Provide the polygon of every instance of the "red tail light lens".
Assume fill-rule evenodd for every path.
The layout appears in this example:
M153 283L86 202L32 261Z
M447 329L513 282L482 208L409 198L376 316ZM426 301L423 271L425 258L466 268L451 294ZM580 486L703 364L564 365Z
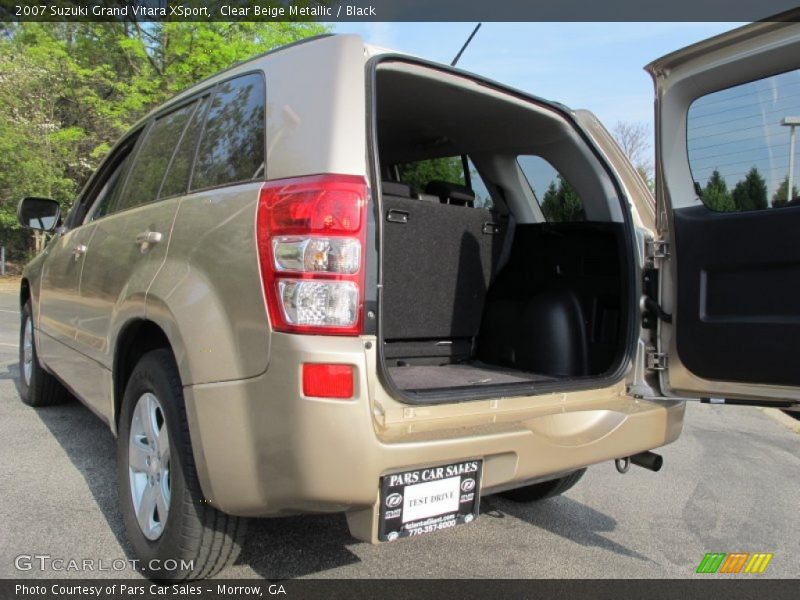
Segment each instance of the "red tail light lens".
M362 320L368 189L364 177L327 174L266 182L261 192L257 220L258 251L267 304L273 329L288 332L335 335L358 335L361 331Z
M324 175L267 183L269 206L269 228L272 235L309 234L349 234L358 233L361 228L365 189L364 180L360 178L334 175Z
M351 365L305 363L303 367L303 395L310 397L335 398L347 399L353 397L354 383L354 371Z

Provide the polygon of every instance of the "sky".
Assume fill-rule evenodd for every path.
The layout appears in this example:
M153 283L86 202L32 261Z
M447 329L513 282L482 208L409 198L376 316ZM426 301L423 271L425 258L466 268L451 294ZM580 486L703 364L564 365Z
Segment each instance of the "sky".
M548 99L561 102L574 109L584 108L593 111L610 130L619 121L646 123L652 135L654 97L652 81L643 68L649 62L675 50L740 26L745 23L484 23L460 60L459 67ZM340 23L333 26L336 33L358 33L369 43L449 64L474 28L475 23ZM715 166L729 170L734 185L739 170L747 170L747 165L715 165L720 161L707 152L698 152L696 179L703 184ZM764 166L773 168L771 179L768 183L771 195L778 180L786 176L774 170L775 162ZM702 133L725 133L712 127L707 119L697 123L705 127ZM777 125L768 133L772 137L789 134ZM750 155L749 148L738 145L733 151Z
M741 23L484 23L460 60L459 67L548 99L561 102L574 109L583 108L593 111L609 128L619 120L653 123L653 86L643 67L652 60L684 46L737 27ZM413 54L429 60L450 63L473 29L476 23L338 23L333 30L338 33L358 33L369 43Z

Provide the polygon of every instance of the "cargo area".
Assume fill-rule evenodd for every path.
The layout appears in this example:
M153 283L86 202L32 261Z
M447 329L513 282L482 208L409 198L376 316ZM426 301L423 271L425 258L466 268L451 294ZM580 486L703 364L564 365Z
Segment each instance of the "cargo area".
M626 328L630 254L618 194L607 171L572 125L546 105L539 105L454 74L400 61L379 66L376 77L377 141L381 172L382 297L379 328L384 376L402 393L412 396L497 386L526 388L605 376L617 369L626 353ZM573 219L547 219L558 215L553 182L547 190L551 204L543 203L522 167L530 157L540 158L559 175L555 180L582 202Z

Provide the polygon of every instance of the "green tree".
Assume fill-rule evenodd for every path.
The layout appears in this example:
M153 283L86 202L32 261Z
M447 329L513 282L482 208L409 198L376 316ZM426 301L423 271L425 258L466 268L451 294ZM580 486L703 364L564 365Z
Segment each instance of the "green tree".
M721 212L732 211L736 211L736 206L724 179L716 168L712 173L707 182L702 194L702 198L705 205L712 210Z
M757 168L753 166L747 174L744 180L739 181L734 188L732 197L736 210L743 211L764 209L768 207L768 195L766 182L759 172Z
M132 125L156 105L202 79L251 56L305 37L325 32L327 27L312 22L228 23L163 22L159 23L112 22L108 23L33 23L5 24L0 31L0 244L11 246L21 238L23 248L29 236L18 231L14 215L19 198L28 195L43 195L70 204L110 147Z
M558 185L552 180L544 196L541 205L542 211L547 221L554 222L565 222L584 221L586 217L582 202L574 188L559 174L557 177L558 181Z
M771 203L773 207L777 207L788 204L787 196L789 181L788 183L788 175L781 183L772 197ZM798 190L797 186L793 184L792 187L792 200L796 201L798 197Z

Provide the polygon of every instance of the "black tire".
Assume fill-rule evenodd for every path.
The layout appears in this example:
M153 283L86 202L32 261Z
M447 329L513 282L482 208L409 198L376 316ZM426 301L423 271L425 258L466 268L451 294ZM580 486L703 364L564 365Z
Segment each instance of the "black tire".
M784 410L783 412L787 415L797 420L800 420L800 410Z
M32 313L30 299L22 307L19 344L19 367L20 371L19 384L20 397L25 404L34 407L48 406L62 403L70 398L70 394L62 384L52 375L43 369L39 362L35 344L35 337L32 333ZM29 323L31 324L30 350L30 379L26 378L25 333Z
M127 535L142 573L152 579L190 580L211 577L234 562L239 555L244 538L247 520L219 512L205 501L199 484L193 456L181 382L172 351L160 349L145 354L137 364L127 384L122 404L118 436L117 467L120 506ZM160 536L154 540L147 539L137 520L132 499L128 460L129 440L134 409L138 400L148 392L156 395L163 413L163 421L169 436L169 493L168 515ZM164 570L173 566L167 559L177 560L177 569ZM191 565L182 565L180 561L189 561Z
M518 503L536 502L562 494L573 487L583 476L588 469L584 468L569 474L561 478L535 484L503 492L500 495L505 498Z

